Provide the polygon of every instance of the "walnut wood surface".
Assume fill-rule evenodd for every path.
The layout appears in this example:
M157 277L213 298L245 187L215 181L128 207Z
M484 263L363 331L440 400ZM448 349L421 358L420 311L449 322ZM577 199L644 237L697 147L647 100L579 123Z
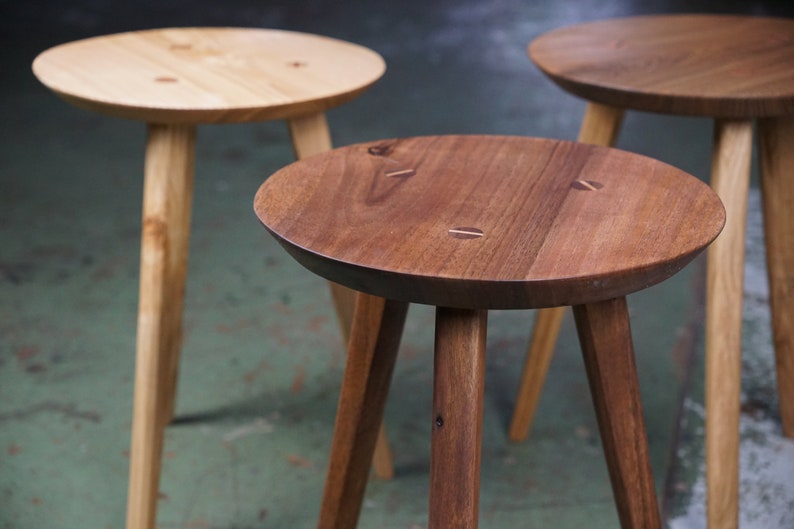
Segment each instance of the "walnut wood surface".
M380 78L385 70L385 63L377 53L358 45L321 36L277 30L238 28L170 28L117 34L86 39L57 46L40 54L33 63L33 71L41 82L70 102L78 106L118 117L162 123L212 123L269 120L318 113L353 99Z
M491 136L436 136L374 142L342 148L292 164L272 175L258 191L254 206L261 221L299 262L319 275L352 288L392 299L460 308L531 308L579 304L624 295L664 280L686 264L718 234L724 222L724 209L715 194L704 184L676 168L651 159L608 148L554 140Z
M351 529L356 527L383 413L408 307L406 303L387 300L359 293L356 303L354 319L340 395L318 529Z
M624 18L580 24L551 31L536 38L529 46L529 55L541 70L564 89L588 100L618 107L664 113L715 117L748 118L794 114L794 20L790 19L724 15L655 15Z
M535 324L528 348L508 434L509 441L521 442L528 436L557 340L566 308L562 307L540 309L536 316ZM624 110L590 102L587 106L578 137L578 141L592 145L613 146L619 134L624 115Z
M624 297L573 308L577 329L608 468L616 505L622 529L659 529L661 524L650 460L635 363L627 305Z
M428 529L476 529L478 524L484 388L485 384L487 311L452 309L439 307L436 311L431 456L430 481L430 504Z

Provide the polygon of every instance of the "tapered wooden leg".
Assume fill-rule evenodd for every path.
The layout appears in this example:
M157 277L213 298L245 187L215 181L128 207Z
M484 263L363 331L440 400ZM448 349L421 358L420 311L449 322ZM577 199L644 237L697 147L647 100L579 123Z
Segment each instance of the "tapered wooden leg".
M195 128L186 126L149 125L145 169L140 286L135 379L127 520L127 529L152 529L155 523L164 426L170 416L175 386L175 378L181 335L181 320L187 260L187 249L194 162Z
M660 529L661 522L650 462L626 302L625 297L602 302L574 307L574 314L611 481L622 529Z
M329 464L318 527L322 529L354 529L359 516L378 431L381 421L406 315L408 304L384 299L360 293L357 298L355 313L340 396Z
M296 157L301 159L332 149L332 143L329 129L325 113L317 113L288 120L288 125ZM328 282L343 337L347 343L355 298L355 292L343 286ZM390 479L394 476L393 459L386 432L385 425L381 425L373 459L373 468L376 476L382 479Z
M476 529L478 521L479 493L487 316L487 311L437 308L436 320L430 485L429 529Z
M168 319L165 350L169 352L166 357L168 361L167 372L167 390L162 408L162 418L164 426L172 421L175 413L178 372L183 336L182 322L188 261L190 224L192 204L194 165L195 157L195 127L168 127L183 136L169 147L169 152L163 156L155 155L155 165L161 164L164 159L171 165L165 169L172 179L171 186L172 191L176 196L170 198L168 209L168 220L170 244L168 256L169 277L167 283L169 289L167 305ZM162 133L163 127L150 124L149 137ZM147 164L150 159L151 140L147 150ZM154 171L161 170L155 167Z
M773 331L776 355L777 377L780 410L784 435L794 439L794 147L794 119L788 118L758 120L758 124L765 233Z
M709 527L713 529L736 529L738 525L738 482L740 392L742 307L746 218L753 131L752 121L718 120L715 125L715 139L712 162L711 185L720 197L726 209L726 224L721 234L708 249L706 315L706 440L707 512Z
M528 436L557 339L565 311L565 307L538 310L533 333L527 353L508 436L510 441L521 442ZM624 110L595 103L588 103L579 134L578 141L596 145L613 146L617 139L624 114Z
M320 112L299 117L290 118L287 122L296 158L300 160L332 149L332 144L330 132L325 113Z

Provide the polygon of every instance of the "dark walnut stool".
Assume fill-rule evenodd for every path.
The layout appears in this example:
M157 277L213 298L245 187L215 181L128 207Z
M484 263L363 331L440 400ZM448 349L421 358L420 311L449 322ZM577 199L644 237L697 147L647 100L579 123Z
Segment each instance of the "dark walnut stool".
M625 109L675 115L700 116L715 119L711 184L726 206L727 222L724 232L708 251L706 337L706 447L709 526L713 529L737 528L738 520L738 479L742 305L746 215L754 124L758 133L765 232L780 406L784 435L794 438L794 229L794 93L794 20L732 16L685 15L635 17L582 24L547 32L529 44L529 56L547 76L565 90L589 101L578 140L601 145L614 145ZM565 309L539 311L510 432L513 441L526 438Z
M202 124L287 120L297 158L332 148L325 111L354 99L378 80L386 70L383 59L376 53L358 45L315 35L273 30L230 28L184 28L140 31L93 38L60 45L37 56L32 69L41 82L63 98L81 108L149 124L145 158L141 267L127 529L154 528L164 429L173 416L187 261L196 128ZM349 330L354 296L341 287L331 286L344 334ZM391 462L385 441L380 452L387 465Z
M254 209L263 224L298 262L322 277L359 291L335 428L319 528L352 528L356 525L408 304L419 303L436 306L429 529L477 527L487 310L573 306L620 520L624 529L657 528L661 525L649 460L625 296L669 278L715 239L724 224L724 210L716 194L694 177L661 162L609 148L562 141L500 136L437 136L375 142L338 149L297 162L275 173L259 188Z

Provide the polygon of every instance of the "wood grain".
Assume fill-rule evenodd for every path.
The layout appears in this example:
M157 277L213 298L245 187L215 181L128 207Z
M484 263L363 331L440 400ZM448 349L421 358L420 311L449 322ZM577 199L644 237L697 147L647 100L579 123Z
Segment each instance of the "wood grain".
M615 500L622 529L661 529L661 522L648 451L647 438L642 411L627 306L624 297L588 305L574 307L574 315L600 431Z
M460 529L476 529L478 522L480 469L485 371L487 311L436 308L436 320L431 454L429 529L455 528Z
M728 118L751 118L794 114L794 19L723 15L654 15L624 18L580 24L550 31L533 40L529 46L529 56L547 76L566 90L588 100L616 107L663 113Z
M301 264L327 279L387 298L459 308L533 308L577 304L643 289L678 271L715 237L724 222L723 207L707 185L666 164L620 151L569 142L518 137L478 136L437 136L375 142L341 148L288 166L269 177L257 193L254 206L261 221ZM478 227L485 235L474 239L452 236L448 230L460 227ZM578 180L593 181L603 186L596 191L580 191L571 186ZM388 172L413 168L414 176L388 177Z
M708 250L706 307L706 447L707 509L710 528L736 529L738 521L739 478L738 474L741 359L741 339L746 217L753 131L751 121L720 120L716 122L711 184L724 203L727 219L724 230Z
M194 161L195 128L188 126L153 125L149 127L145 168L140 284L133 416L127 520L128 528L154 527L163 440L163 430L172 410L181 333L181 319L187 263L187 250Z
M516 402L508 433L509 440L513 442L521 442L528 436L557 340L564 315L566 311L565 307L540 309L536 317L535 324L528 348L517 395ZM622 109L590 102L587 106L579 132L578 141L589 144L607 146L612 146L616 142L624 115Z
M317 113L350 101L378 80L385 72L385 62L376 52L358 45L322 36L287 31L246 28L170 28L124 33L85 39L56 46L40 54L33 63L33 71L42 83L74 105L117 117L161 123L222 123L272 120Z
M354 529L359 516L378 432L380 426L408 306L402 302L389 301L373 296L358 294L354 320L340 396L318 529Z
M531 42L528 55L560 87L589 101L621 108L673 114L706 116L717 119L711 183L725 203L728 219L725 230L709 251L707 308L706 437L708 525L713 528L730 529L738 525L738 476L741 357L741 324L745 218L752 135L752 120L759 119L762 179L769 191L764 193L764 212L781 411L786 435L794 437L794 348L789 313L792 302L790 292L793 240L790 215L793 199L786 175L794 161L786 146L794 137L785 124L794 113L794 20L741 16L705 15L654 15L581 24L549 32Z
M794 224L794 180L790 171L794 164L794 121L790 118L772 118L759 121L758 128L760 149L761 182L764 208L765 235L774 341L776 355L777 377L780 410L783 432L787 437L794 438L794 312Z
M316 113L303 116L294 117L287 120L290 134L296 158L300 160L331 149L332 145L330 131L325 113ZM352 290L333 282L329 282L329 286L331 295L344 343L348 343L352 324L356 293ZM394 473L393 458L386 431L385 425L381 425L373 458L373 469L377 477L386 480L393 479Z

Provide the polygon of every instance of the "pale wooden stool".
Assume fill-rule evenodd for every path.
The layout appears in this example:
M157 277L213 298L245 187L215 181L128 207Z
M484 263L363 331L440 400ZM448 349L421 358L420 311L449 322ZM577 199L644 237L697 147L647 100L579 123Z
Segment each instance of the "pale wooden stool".
M419 303L437 306L433 397L429 529L477 527L487 311L491 309L523 309L573 305L620 521L624 529L655 529L661 525L648 453L625 296L668 278L691 260L716 237L724 223L724 210L716 194L696 178L661 162L609 148L564 141L494 136L436 136L374 142L341 148L290 165L270 176L257 192L254 207L261 222L297 261L316 274L359 291L339 404L319 528L350 529L356 525L408 304Z
M794 168L794 20L737 16L682 15L634 17L575 25L541 35L529 45L529 55L536 65L561 88L589 101L580 132L579 141L604 145L614 145L625 109L668 114L709 117L715 120L711 185L725 203L728 219L724 233L708 251L706 344L706 441L709 526L713 529L736 528L738 523L738 473L740 394L740 363L745 229L754 121L758 128L767 255L780 406L784 435L794 438L794 288L794 179L790 173ZM558 332L564 309L539 311L510 431L513 441L526 438Z
M154 528L164 430L173 415L183 309L194 164L196 128L198 124L286 120L298 159L332 148L325 111L354 99L379 79L386 69L382 57L367 48L335 39L287 31L232 28L181 28L140 31L92 38L58 46L41 53L32 65L39 80L67 101L79 107L109 115L148 122L144 183L142 242L134 404L127 523L127 529ZM354 296L340 285L330 285L344 337L348 336ZM391 474L391 459L384 436L374 465L382 476Z

